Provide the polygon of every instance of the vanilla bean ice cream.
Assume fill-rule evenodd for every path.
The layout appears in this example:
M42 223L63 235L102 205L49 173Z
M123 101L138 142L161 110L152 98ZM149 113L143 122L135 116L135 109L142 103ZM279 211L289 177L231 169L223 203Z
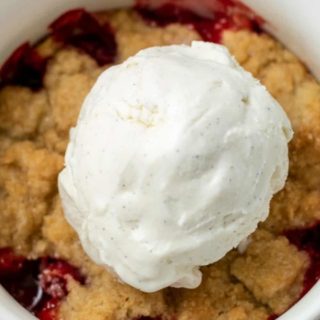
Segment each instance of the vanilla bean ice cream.
M255 230L258 223L267 218L271 197L284 186L288 170L288 142L292 136L290 123L284 111L260 83L240 67L224 47L204 42L193 42L191 46L179 45L146 49L119 65L110 68L101 75L84 102L77 125L71 132L71 139L66 153L65 168L59 176L59 187L66 218L76 231L87 254L97 263L113 270L122 281L145 292L152 292L168 286L194 288L202 282L199 267L217 261Z

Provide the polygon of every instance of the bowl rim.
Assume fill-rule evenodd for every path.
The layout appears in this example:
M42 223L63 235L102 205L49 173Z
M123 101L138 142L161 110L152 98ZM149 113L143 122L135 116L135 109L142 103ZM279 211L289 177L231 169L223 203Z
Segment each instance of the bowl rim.
M134 0L97 0L93 1L83 0L75 0L67 2L64 0L43 0L40 2L32 0L1 0L0 5L0 24L6 25L6 32L3 33L1 41L3 44L0 48L0 55L1 61L5 61L9 54L22 43L28 39L32 41L39 39L46 29L48 22L52 21L60 14L69 9L79 7L84 7L90 10L96 10L127 6L132 4ZM303 315L303 320L319 320L320 314L320 305L318 301L320 294L320 281L318 281L310 291L287 311L277 319L280 320L301 320ZM30 320L37 319L24 309L0 286L0 319L13 320ZM295 3L301 5L301 0L290 0L291 9L293 10ZM251 2L247 5L254 7L253 0L242 0L245 2ZM255 0L255 4L262 4L266 0ZM283 35L278 35L280 40L284 38ZM320 12L320 1L317 6ZM264 12L259 12L262 17ZM23 10L17 10L17 8L23 8ZM273 28L267 28L272 32ZM16 21L22 22L17 25ZM311 63L311 70L314 70ZM271 1L276 2L276 0Z

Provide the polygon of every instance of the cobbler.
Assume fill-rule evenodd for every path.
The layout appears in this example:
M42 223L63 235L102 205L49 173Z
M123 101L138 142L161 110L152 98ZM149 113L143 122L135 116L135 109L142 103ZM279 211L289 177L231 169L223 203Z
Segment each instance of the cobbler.
M34 46L26 44L17 49L1 69L0 112L0 250L0 283L22 304L42 320L104 320L108 319L209 320L260 320L273 319L284 312L307 292L320 277L320 161L320 86L300 61L277 41L260 30L258 18L245 15L245 8L226 14L223 10L216 12L214 19L202 18L187 10L169 4L155 10L140 5L133 9L114 10L92 14L80 9L67 12L49 26L50 34ZM74 231L65 220L57 188L57 177L63 166L69 131L75 125L82 102L101 72L112 65L118 64L145 47L188 43L200 39L222 43L228 48L242 66L262 82L285 109L292 123L295 134L290 146L290 172L285 188L273 198L269 217L250 238L245 252L234 250L218 262L201 268L204 276L201 286L194 290L169 288L152 294L146 294L121 283L105 269L96 265L86 256ZM224 1L226 7L230 2Z

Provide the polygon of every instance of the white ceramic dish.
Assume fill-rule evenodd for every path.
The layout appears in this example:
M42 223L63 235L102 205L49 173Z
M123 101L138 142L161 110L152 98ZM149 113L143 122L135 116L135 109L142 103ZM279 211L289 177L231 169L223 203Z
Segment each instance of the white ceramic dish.
M281 40L305 62L316 76L320 79L320 27L319 20L320 4L319 0L280 0L242 0L267 21L266 28ZM0 63L19 45L27 40L34 40L42 36L46 29L48 23L65 11L72 8L83 7L93 10L97 10L130 5L133 0L43 0L39 1L31 0L0 0L0 26L1 30ZM320 320L320 305L319 301L320 291L319 281L308 294L278 319L283 320ZM6 293L0 286L0 320L30 320L35 319ZM203 2L211 4L211 0Z

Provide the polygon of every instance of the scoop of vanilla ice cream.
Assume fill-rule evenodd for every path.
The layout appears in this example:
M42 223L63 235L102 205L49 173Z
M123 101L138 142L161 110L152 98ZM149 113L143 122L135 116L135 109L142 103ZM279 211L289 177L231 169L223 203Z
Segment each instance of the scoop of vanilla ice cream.
M191 47L183 45L151 48L141 51L120 65L110 68L101 75L84 102L76 128L72 129L65 160L65 167L59 177L59 187L66 218L76 231L87 254L97 263L113 270L122 281L145 292L152 292L168 286L194 288L202 282L199 267L217 261L255 230L258 222L267 218L271 196L284 186L288 170L288 142L292 136L290 123L282 109L261 84L239 66L223 46L202 42L193 42Z

